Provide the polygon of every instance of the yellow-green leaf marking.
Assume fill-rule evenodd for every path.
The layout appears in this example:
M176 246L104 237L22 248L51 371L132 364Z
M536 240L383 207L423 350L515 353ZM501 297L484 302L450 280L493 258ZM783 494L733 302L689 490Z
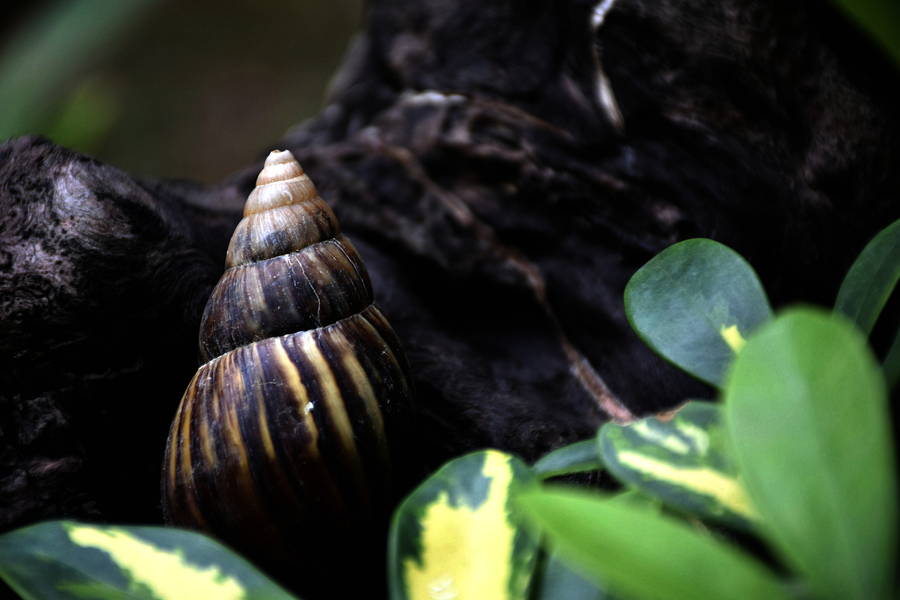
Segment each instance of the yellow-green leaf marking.
M726 328L723 324L720 328L720 334L725 341L736 354L740 352L747 343L746 339L741 334L736 324Z
M399 567L407 598L414 600L448 600L470 598L525 599L530 581L535 549L521 530L514 515L510 511L510 495L519 484L520 471L526 471L528 467L515 468L515 458L497 451L487 451L464 457L448 464L410 497L400 511L400 519L410 518L414 510L417 515L417 551L401 555Z
M108 553L112 561L127 574L135 586L145 585L159 600L201 599L220 600L239 600L245 597L245 589L234 577L224 575L216 565L203 568L187 562L179 551L159 548L121 529L111 528L100 528L69 524L66 528L71 541L82 547L96 548Z
M632 326L641 338L657 353L695 377L719 388L724 386L724 377L730 364L743 347L746 338L759 326L771 318L772 311L760 281L750 264L733 250L715 241L706 239L691 239L672 245L652 259L634 275L626 287L624 296L626 313Z
M671 452L683 455L688 454L691 450L691 446L684 440L680 437L665 431L651 427L649 420L643 420L633 423L631 426L634 432L638 433L645 440L649 443L653 443Z
M670 418L649 418L627 425L606 424L600 431L600 450L610 471L626 484L690 513L725 521L739 527L750 527L759 519L749 500L733 459L727 433L721 423L721 408L717 405L695 401L687 404Z
M619 452L619 462L657 481L667 483L684 488L698 494L709 496L725 507L748 520L755 520L757 516L750 504L743 487L737 480L710 468L700 468L681 467L634 452Z

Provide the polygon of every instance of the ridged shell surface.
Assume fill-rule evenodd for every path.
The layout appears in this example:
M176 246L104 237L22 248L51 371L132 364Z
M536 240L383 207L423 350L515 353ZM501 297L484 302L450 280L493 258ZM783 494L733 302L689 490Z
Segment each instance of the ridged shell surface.
M188 387L172 426L163 467L163 508L169 523L208 531L253 557L291 562L300 559L309 535L337 536L375 520L391 499L393 472L405 428L411 426L413 399L409 368L396 334L375 304L368 274L354 246L340 232L337 220L289 151L271 153L245 206L244 217L234 233L226 260L226 271L207 304L199 335L202 365Z

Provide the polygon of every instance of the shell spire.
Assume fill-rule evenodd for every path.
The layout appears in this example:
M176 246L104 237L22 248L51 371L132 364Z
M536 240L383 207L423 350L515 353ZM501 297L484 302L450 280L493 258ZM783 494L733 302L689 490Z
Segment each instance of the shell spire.
M314 185L290 151L280 151L276 150L269 155L264 163L264 167L257 178L256 187L251 193L245 204L244 217L278 207L298 204L318 198L318 194Z
M313 184L289 151L270 153L245 206L244 217L235 230L226 257L226 271L208 302L201 325L200 357L205 362L236 348L262 339L325 326L361 311L373 303L373 294L368 273L352 243L341 234L335 214L318 195Z

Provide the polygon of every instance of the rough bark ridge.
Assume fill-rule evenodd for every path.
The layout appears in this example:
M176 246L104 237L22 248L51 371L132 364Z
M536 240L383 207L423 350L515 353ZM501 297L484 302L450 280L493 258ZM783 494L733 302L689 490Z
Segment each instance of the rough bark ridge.
M849 264L870 236L899 216L896 72L842 21L818 3L735 0L500 1L440 2L372 0L366 23L333 87L328 108L272 146L293 150L359 249L371 273L377 298L406 346L418 387L423 455L429 467L472 448L499 447L533 460L552 448L589 436L606 418L657 411L710 392L652 355L629 329L622 307L623 288L636 269L671 242L708 236L734 247L754 265L776 304L799 300L830 303ZM0 147L0 527L7 528L54 516L149 522L158 521L158 472L169 421L195 366L195 345L202 304L222 270L225 246L260 164L211 189L173 182L139 182L108 166L37 139L24 138Z
M201 200L203 192L195 186L141 184L109 166L42 141L25 138L0 147L3 216L0 220L0 364L0 526L7 527L43 518L67 516L127 520L156 518L159 454L177 400L193 370L197 324L207 296L221 271L222 240L233 226L232 214L227 221L186 201L184 191Z

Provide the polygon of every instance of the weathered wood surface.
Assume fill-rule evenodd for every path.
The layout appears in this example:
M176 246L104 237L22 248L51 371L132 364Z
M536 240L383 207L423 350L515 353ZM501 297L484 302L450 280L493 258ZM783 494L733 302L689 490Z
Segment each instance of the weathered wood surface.
M630 330L623 312L622 292L633 271L670 243L696 236L716 238L743 253L760 273L776 304L799 300L829 303L853 257L876 231L898 217L897 72L820 2L669 0L617 0L605 14L593 2L372 0L365 26L336 81L327 109L271 146L293 150L368 263L378 300L406 345L421 404L421 452L429 467L466 450L493 445L532 460L553 448L591 435L606 418L661 410L709 391L653 356ZM196 366L196 340L201 307L223 268L225 246L260 164L208 189L181 182L143 181L40 139L22 138L0 146L0 529L58 516L125 522L159 522L158 477L169 421Z

